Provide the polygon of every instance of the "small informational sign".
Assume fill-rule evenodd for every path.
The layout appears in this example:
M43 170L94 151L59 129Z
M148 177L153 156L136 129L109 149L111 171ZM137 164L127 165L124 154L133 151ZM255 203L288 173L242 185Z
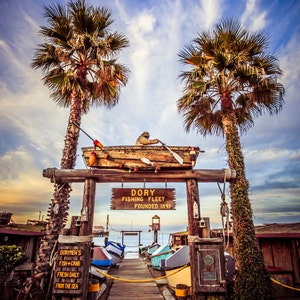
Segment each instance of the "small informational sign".
M88 268L86 267L89 257L89 252L86 243L69 243L67 244L63 243L58 245L58 253L56 262L56 266L54 274L53 294L58 295L73 295L80 296L86 293L87 288Z
M192 243L192 256L193 260L191 263L196 266L193 270L192 279L192 283L194 287L195 292L198 293L209 294L218 293L223 296L226 292L225 277L225 264L224 251L223 240L218 238L204 239L199 238L199 240Z
M162 189L152 188L113 188L112 190L111 209L116 210L173 210L176 208L175 197L175 188L166 188Z
M139 235L139 232L127 232L129 231L123 233L125 234L123 235L128 236L135 236Z

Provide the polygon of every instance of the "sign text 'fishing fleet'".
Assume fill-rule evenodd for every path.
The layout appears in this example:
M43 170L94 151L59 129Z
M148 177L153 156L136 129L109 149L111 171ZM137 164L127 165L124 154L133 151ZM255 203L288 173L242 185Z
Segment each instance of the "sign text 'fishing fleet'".
M175 189L171 188L166 188L162 189L156 188L113 188L112 190L111 209L118 210L174 210L176 205L175 200Z

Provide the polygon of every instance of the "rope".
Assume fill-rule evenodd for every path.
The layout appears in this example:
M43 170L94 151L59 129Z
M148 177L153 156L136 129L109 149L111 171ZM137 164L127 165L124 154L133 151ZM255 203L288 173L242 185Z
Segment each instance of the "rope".
M221 195L221 201L222 199L220 210L221 217L222 223L222 230L224 241L224 248L225 252L228 248L229 246L229 210L228 205L225 198L225 194L226 176L226 172L224 176L223 191L221 188L219 183L217 182ZM225 225L227 228L227 237L226 239L225 232ZM224 223L224 219L226 219L225 221Z
M103 275L108 278L115 280L118 280L123 282L136 283L145 283L155 281L166 278L175 274L179 272L188 266L189 265L185 265L173 272L168 275L166 275L154 278L142 280L140 279L127 279L116 277L113 276L101 271L98 269L97 268L97 272Z
M277 284L282 286L296 291L300 291L300 288L295 288L284 284L278 281L273 278L271 278L272 281Z

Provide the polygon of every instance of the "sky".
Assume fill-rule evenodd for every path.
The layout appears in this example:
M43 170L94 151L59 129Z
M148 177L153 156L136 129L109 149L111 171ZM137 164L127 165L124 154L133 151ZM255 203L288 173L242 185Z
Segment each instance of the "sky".
M228 167L223 137L207 136L205 138L192 129L188 134L184 129L183 118L177 110L176 101L182 96L183 86L178 77L183 68L179 61L178 53L204 30L209 30L224 17L232 17L241 21L244 27L250 31L262 31L270 37L268 51L276 55L284 74L280 81L286 87L285 103L279 115L264 115L254 120L256 125L240 138L245 161L246 175L250 185L249 191L255 224L282 222L300 222L300 140L299 136L300 122L299 88L300 76L300 2L296 0L188 0L113 0L97 1L89 0L89 4L111 8L114 21L111 28L126 35L131 45L119 54L119 62L126 65L131 71L127 86L122 89L118 105L110 109L103 107L92 108L82 119L82 128L105 145L131 145L143 131L149 131L152 138L159 138L169 145L193 145L205 150L197 160L196 169L222 169ZM48 206L53 194L53 184L42 176L42 170L51 167L59 168L68 118L69 110L58 106L49 98L49 90L42 84L42 71L30 69L35 47L43 41L38 34L39 27L46 24L42 8L56 1L45 0L0 0L0 211L11 211L15 223L24 223L28 220L46 219ZM110 211L112 188L122 187L118 184L97 184L94 220L94 225L104 225L109 214L111 227L120 230L146 230L154 215L160 216L162 231L183 230L187 227L186 184L169 182L166 187L176 189L176 211ZM210 219L212 229L220 227L221 219L219 211L221 199L217 183L199 183L200 205L201 215ZM80 215L83 192L83 183L73 183L69 215ZM80 148L92 145L90 139L81 133L78 146L76 169L86 169ZM124 183L124 187L165 187L165 185L146 183ZM225 184L226 200L230 204L229 186Z

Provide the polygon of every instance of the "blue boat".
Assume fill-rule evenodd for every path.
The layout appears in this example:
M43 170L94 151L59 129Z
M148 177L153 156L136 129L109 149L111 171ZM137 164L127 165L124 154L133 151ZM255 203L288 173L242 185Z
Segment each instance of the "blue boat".
M97 246L93 248L93 252L92 265L96 266L97 267L102 267L107 268L111 266L112 264L112 258L111 256L106 249L100 246Z
M116 265L118 263L122 260L124 256L125 246L119 243L114 242L112 241L108 241L105 247L105 250L109 253L112 258L112 265Z

